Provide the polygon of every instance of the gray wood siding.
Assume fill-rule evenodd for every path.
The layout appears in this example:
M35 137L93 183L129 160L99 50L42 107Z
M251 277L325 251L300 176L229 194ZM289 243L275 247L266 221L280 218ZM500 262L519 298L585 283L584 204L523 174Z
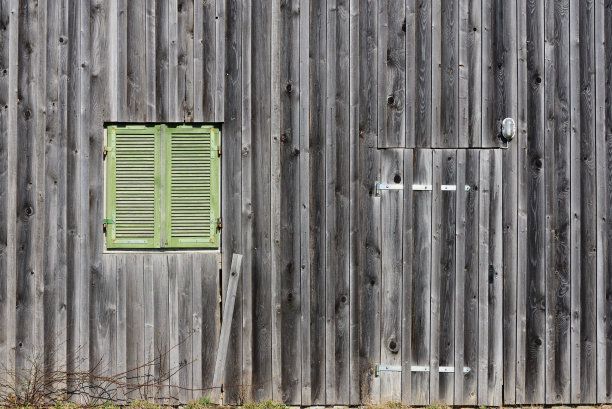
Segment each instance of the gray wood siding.
M243 254L243 272L238 283L223 383L225 403L275 399L294 405L344 405L392 400L420 406L439 402L461 405L612 403L612 115L612 2L608 0L273 0L0 0L0 367L25 369L34 356L43 356L45 370L94 370L141 384L162 378L161 384L117 391L119 400L145 397L171 403L186 402L211 392L217 347L230 261L234 253ZM218 124L222 130L222 248L220 252L104 252L103 132L107 122L201 122ZM504 150L498 135L499 121L507 116L517 120L517 138ZM403 184L402 190L375 192L376 182ZM401 367L402 371L374 371L377 364ZM415 184L432 185L432 190L412 189ZM413 371L413 366L426 366L430 372ZM441 191L449 183L458 190ZM438 371L451 365L455 373Z

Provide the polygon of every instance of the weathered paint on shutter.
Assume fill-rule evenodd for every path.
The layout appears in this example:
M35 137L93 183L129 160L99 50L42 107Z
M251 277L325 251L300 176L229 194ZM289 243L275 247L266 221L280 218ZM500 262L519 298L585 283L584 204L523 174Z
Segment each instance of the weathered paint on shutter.
M217 219L219 215L219 131L211 126L178 126L176 127L167 127L165 131L166 141L166 213L165 217L166 227L166 240L165 247L182 248L219 248L219 238L217 228Z
M107 248L154 248L160 246L160 217L159 213L160 203L160 146L159 127L141 126L128 126L120 128L112 125L108 131L107 176Z

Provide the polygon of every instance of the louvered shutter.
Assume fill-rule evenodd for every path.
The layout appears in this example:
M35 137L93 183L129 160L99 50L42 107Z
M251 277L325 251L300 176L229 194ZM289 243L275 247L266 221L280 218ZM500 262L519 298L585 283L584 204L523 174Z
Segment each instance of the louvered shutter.
M178 126L165 128L166 155L165 219L166 231L165 246L177 248L215 248L219 246L217 229L219 188L219 131L211 126Z
M136 126L118 127L112 126L108 128L107 141L107 188L106 192L107 206L107 248L151 248L160 246L160 173L159 169L160 155L160 135L158 127Z

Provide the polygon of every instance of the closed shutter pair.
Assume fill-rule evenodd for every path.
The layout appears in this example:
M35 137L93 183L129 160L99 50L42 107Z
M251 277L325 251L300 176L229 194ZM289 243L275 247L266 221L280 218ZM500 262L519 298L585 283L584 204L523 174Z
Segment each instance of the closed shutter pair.
M219 214L219 130L211 126L128 125L124 126L111 125L107 129L106 182L106 226L107 248L219 248L217 225Z

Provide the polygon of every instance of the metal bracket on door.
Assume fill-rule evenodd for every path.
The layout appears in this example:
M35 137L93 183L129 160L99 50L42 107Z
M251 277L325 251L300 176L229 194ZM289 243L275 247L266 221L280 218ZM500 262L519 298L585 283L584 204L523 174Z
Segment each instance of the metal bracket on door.
M375 194L376 196L380 196L382 190L403 190L405 185L401 184L392 184L380 183L376 182L375 187Z
M375 375L376 377L380 376L380 371L390 371L399 372L403 371L401 366L380 365L376 365L376 370ZM427 366L412 366L411 369L412 372L429 372L431 367ZM439 372L446 373L455 373L455 367L451 366L439 366ZM463 368L463 373L466 374L470 372L472 368L466 367Z
M376 196L380 196L383 190L404 190L404 184L393 184L379 183L377 182L375 186L376 193L375 194ZM432 191L432 185L424 184L415 184L411 186L413 191ZM441 191L457 191L457 186L455 185L441 185ZM465 191L471 190L471 187L469 185L465 185Z

